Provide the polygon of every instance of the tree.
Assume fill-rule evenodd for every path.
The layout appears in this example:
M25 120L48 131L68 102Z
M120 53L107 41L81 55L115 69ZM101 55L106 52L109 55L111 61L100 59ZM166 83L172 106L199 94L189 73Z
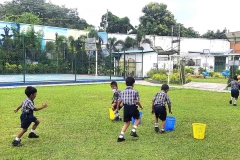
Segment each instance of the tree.
M218 30L215 32L212 30L208 30L207 33L206 33L201 36L202 38L215 39L226 39L225 33L227 32L226 28L222 31Z
M148 4L142 9L142 11L144 14L144 15L140 17L140 26L143 30L146 35L155 35L166 36L170 35L171 31L171 26L175 25L176 23L174 16L168 9L167 11L167 5L160 3L152 2Z
M42 20L37 16L31 13L28 13L27 12L23 13L23 14L19 16L17 15L18 16L13 15L9 15L5 17L4 21L13 22L19 23L32 24L38 25L42 24Z
M120 18L110 12L108 12L108 16L107 21L109 23L106 23L106 14L102 15L100 26L100 27L105 28L106 26L106 32L109 33L123 33L125 34L130 30L135 28L130 24L130 19L127 17Z
M80 18L78 15L77 9L71 9L64 7L66 6L61 6L55 5L50 2L48 3L47 4L45 0L13 0L10 2L6 2L0 5L0 20L4 20L6 16L7 17L17 18L26 12L33 14L38 17L42 22L41 24L45 25L52 26L67 28L80 29L84 29L91 25L88 24L85 20Z
M180 27L180 35L181 37L194 38L199 38L200 36L200 34L191 27L187 28L182 24L181 23L177 23L174 27L175 27L174 30L175 31L179 32L177 31L179 31L179 25ZM178 36L178 34L179 33L174 33L174 36Z

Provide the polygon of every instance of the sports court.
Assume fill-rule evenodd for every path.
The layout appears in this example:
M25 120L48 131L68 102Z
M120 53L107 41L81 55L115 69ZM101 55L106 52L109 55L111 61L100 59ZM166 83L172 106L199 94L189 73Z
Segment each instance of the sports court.
M23 75L0 75L0 87L12 86L31 85L35 85L56 84L75 83L83 83L102 82L107 82L112 80L119 81L123 81L124 79L123 77L109 76L105 76L85 75L65 74L26 74L25 76Z

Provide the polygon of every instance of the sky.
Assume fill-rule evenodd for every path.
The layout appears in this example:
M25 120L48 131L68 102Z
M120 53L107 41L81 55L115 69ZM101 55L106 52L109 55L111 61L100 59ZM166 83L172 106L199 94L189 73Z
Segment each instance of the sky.
M143 15L142 8L150 2L154 2L163 3L169 7L167 9L172 12L176 19L178 23L182 23L186 27L192 27L201 34L205 33L209 30L215 30L220 29L221 31L225 28L231 32L240 31L240 22L238 18L239 13L238 12L240 1L238 0L174 0L112 0L50 0L53 4L64 5L69 8L77 8L79 13L79 17L85 19L88 23L93 25L96 27L100 26L101 19L102 15L106 13L108 9L115 15L121 18L126 16L130 19L130 23L134 26L139 24L139 17ZM0 4L6 1L12 1L10 0L0 0ZM48 2L49 0L45 0Z

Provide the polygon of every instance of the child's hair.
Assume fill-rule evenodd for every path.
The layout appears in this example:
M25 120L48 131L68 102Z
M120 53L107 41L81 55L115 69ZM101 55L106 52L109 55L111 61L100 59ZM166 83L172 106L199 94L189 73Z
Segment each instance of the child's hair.
M127 77L126 80L126 85L129 86L133 86L134 82L135 84L135 79L132 77Z
M112 81L110 84L112 87L112 85L117 86L117 82L116 81Z
M166 84L164 84L160 87L162 88L160 89L165 91L169 89L169 86Z
M236 74L233 79L236 80L238 80L238 78Z
M25 95L26 93L27 97L30 97L30 95L36 93L37 91L37 89L35 87L29 86L25 89Z

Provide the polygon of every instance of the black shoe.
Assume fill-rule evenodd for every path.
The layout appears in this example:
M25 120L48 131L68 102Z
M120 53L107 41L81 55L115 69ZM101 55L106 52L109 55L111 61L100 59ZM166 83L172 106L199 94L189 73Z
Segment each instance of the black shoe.
M117 142L122 142L126 140L123 138L119 138L118 136Z
M165 133L165 130L161 130L160 133L163 134Z
M120 121L119 117L115 117L112 121Z
M29 132L28 138L38 138L40 137L33 132L31 132L30 134Z
M157 132L159 132L159 127L155 127L155 132L159 133Z
M235 103L233 106L237 106Z
M232 100L231 101L230 99L229 104L232 104Z
M17 141L18 140L13 140L12 145L13 146L17 146L18 147L23 146L23 143L22 145L21 140Z
M122 121L122 118L119 118L119 121Z
M137 137L139 136L137 135L136 132L131 131L130 136Z

